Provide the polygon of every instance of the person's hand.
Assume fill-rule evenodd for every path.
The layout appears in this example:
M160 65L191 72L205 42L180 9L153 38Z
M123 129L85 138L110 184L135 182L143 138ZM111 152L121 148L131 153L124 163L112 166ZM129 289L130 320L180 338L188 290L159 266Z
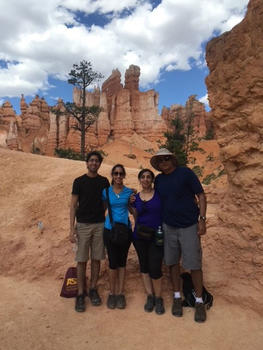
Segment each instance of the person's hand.
M130 205L134 203L136 199L135 193L132 193L130 197L129 198L129 203Z
M74 228L73 231L71 229L69 236L69 241L72 243L76 243L77 239L76 240L77 235L76 228Z
M206 221L202 219L200 219L198 223L198 235L201 236L205 234L206 234Z

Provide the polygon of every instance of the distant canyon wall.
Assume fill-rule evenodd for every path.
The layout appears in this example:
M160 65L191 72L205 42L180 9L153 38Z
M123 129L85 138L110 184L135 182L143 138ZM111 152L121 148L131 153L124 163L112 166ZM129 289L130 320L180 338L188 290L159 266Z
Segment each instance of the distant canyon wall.
M102 109L97 120L89 129L86 134L86 144L89 149L99 148L111 140L118 139L123 136L130 137L135 133L151 142L164 141L164 134L167 130L171 130L171 120L178 116L184 121L190 110L194 117L193 121L194 133L200 137L204 137L211 122L210 114L206 112L203 104L196 100L194 96L190 96L185 106L173 105L169 108L164 107L160 116L158 112L159 95L155 90L139 91L140 67L132 65L126 70L124 86L121 82L121 75L118 69L113 70L111 75L103 84L101 90L97 88L92 92L86 92L86 102L88 106L99 105ZM21 115L17 116L9 102L5 102L0 109L0 146L23 151L50 155L54 155L55 148L71 148L80 152L80 132L75 129L76 120L64 113L63 101L59 100L56 107L61 113L58 117L54 114L43 98L35 97L28 106L23 96L20 101ZM80 91L74 87L73 100L76 104L80 104Z

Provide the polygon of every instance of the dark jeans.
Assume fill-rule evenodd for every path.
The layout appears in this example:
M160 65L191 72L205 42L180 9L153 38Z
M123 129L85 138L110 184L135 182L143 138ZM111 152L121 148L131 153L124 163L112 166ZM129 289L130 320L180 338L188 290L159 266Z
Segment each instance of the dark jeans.
M121 267L125 267L126 265L127 258L129 249L131 244L131 240L128 241L126 245L120 246L113 243L112 243L109 237L110 230L104 228L104 235L103 233L104 242L107 252L109 263L110 270L111 269L116 269Z
M135 240L133 243L137 253L139 261L140 267L140 272L143 273L149 273L149 276L153 279L158 279L162 277L162 263L164 254L163 249L163 247L156 246L154 242L153 241L139 240Z

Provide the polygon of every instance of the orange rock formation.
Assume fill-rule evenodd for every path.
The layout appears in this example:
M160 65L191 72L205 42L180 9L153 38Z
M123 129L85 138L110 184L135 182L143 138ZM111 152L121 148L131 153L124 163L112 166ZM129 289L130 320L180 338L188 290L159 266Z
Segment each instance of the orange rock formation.
M231 31L224 34L212 40L207 46L206 58L210 72L207 81L210 105L215 119L215 127L220 150L221 158L228 176L229 184L228 191L221 203L221 209L217 214L220 225L211 229L214 233L213 239L217 239L217 248L214 252L215 259L224 271L226 282L229 278L229 287L245 285L246 289L244 296L248 302L252 297L259 308L263 309L262 293L263 281L263 215L262 217L263 207L262 201L263 193L263 105L263 0L250 0L245 19Z
M186 107L174 105L170 109L164 108L160 117L158 110L159 94L154 90L143 92L139 91L140 67L132 65L126 70L124 88L121 82L121 75L117 68L103 84L101 90L97 88L92 92L86 92L86 102L88 106L99 105L102 109L97 121L89 128L86 134L86 146L93 148L101 147L111 140L116 140L125 137L132 141L132 135L136 134L149 142L164 141L164 132L170 128L170 120L178 114L185 121L190 112L193 117L193 126L197 137L205 136L209 120L207 111L205 112L204 105L191 96L187 102ZM22 95L20 104L21 116L17 116L8 101L0 109L0 145L8 148L49 155L53 155L55 148L71 148L80 152L80 132L75 129L76 120L72 117L66 115L62 100L59 100L55 109L60 113L55 113L46 103L44 99L40 99L37 95L28 107ZM76 87L73 92L73 99L76 104L80 103L80 92Z

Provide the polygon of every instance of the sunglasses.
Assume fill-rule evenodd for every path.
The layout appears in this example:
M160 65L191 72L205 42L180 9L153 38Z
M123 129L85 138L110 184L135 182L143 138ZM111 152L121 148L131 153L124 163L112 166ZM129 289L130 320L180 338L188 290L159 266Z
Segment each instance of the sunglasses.
M159 161L159 163L166 161L170 161L172 158L172 157L168 155L166 156L160 157L158 161Z
M118 171L114 172L113 173L114 176L118 176L123 177L124 175L124 173L122 172L116 172Z

